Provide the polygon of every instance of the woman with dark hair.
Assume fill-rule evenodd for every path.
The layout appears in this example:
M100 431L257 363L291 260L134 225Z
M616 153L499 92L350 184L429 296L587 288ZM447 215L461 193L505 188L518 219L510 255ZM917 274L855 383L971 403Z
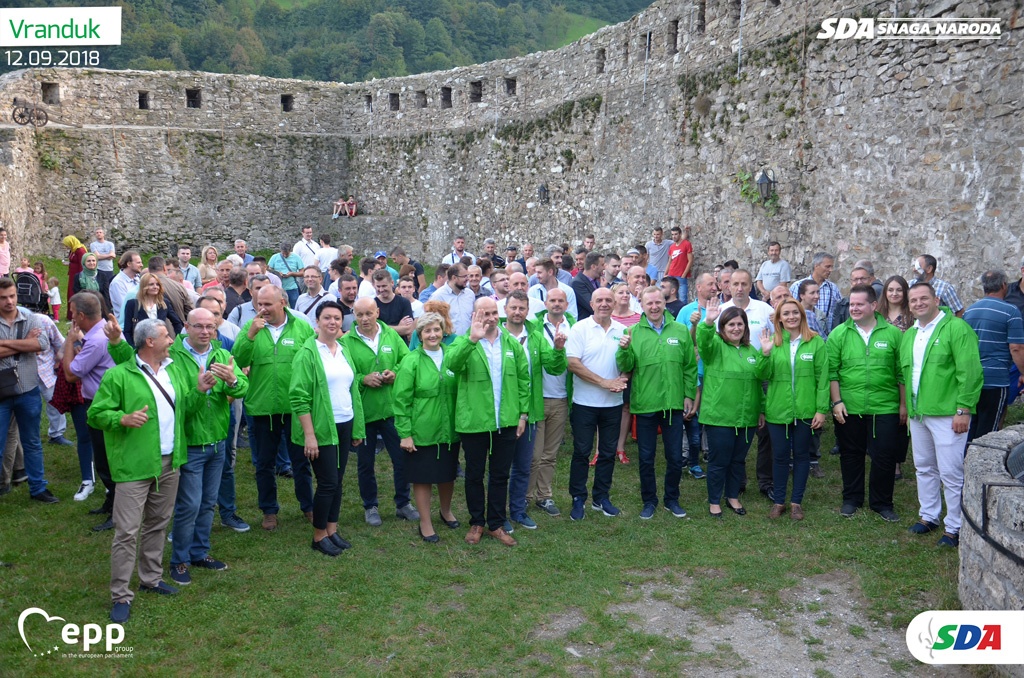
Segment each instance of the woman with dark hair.
M765 418L771 441L773 460L773 504L768 517L777 520L785 511L786 492L792 463L793 486L790 507L792 520L803 520L802 500L810 470L813 435L821 429L830 406L828 370L828 358L824 341L808 327L803 305L794 299L787 299L778 305L773 315L774 337L764 328L761 338L761 350L766 359L760 366L759 377L769 382L765 407Z
M901 332L905 332L915 321L909 306L909 286L907 281L899 275L893 275L885 281L882 294L878 304L878 312L891 324L897 327Z
M342 493L342 484L350 448L360 445L365 435L361 398L353 364L338 338L342 335L343 307L335 301L325 301L316 310L317 334L306 341L297 351L289 386L289 400L293 412L291 438L292 442L303 447L317 480L317 485L313 500L313 534L312 549L329 556L336 556L352 545L337 533Z
M123 327L126 340L130 346L135 347L133 335L136 325L143 320L152 319L162 320L168 323L168 334L176 338L184 326L171 305L167 301L162 283L155 274L146 272L141 277L136 298L127 300L125 304L123 318Z
M461 525L450 510L457 470L458 446L454 444L458 439L454 426L457 379L446 365L447 355L443 344L444 320L438 313L426 312L417 320L415 334L422 344L399 363L393 389L396 427L402 449L409 453L405 466L406 477L412 485L415 503L420 516L419 535L425 542L434 543L439 541L431 520L431 485L437 485L440 502L439 518L452 530Z
M767 359L750 344L749 326L745 312L734 305L721 312L721 302L713 297L707 305L705 321L699 324L696 332L698 352L704 363L704 384L700 415L701 424L705 426L708 443L707 485L710 516L722 519L721 500L723 493L731 510L738 515L745 515L746 511L739 501L738 496L743 477L746 457L756 429L763 422L762 405L763 392L758 371L759 365ZM720 329L715 329L716 319Z

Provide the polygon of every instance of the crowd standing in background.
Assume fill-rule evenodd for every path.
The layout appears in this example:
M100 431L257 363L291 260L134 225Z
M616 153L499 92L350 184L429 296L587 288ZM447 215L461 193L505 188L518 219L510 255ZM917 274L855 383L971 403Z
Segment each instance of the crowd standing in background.
M243 533L251 528L236 512L234 469L241 428L248 430L263 530L278 529L278 478L291 478L298 509L312 525L312 550L332 558L354 546L339 534L342 483L350 451L356 455L359 492L367 525L382 525L375 459L383 448L391 459L394 518L415 523L424 542L439 542L430 502L436 485L442 524L453 531L462 525L451 509L457 476L464 476L469 545L486 536L513 547L515 530L541 527L530 514L559 517L558 497L571 501L570 520L599 515L653 517L659 503L676 518L687 516L679 486L685 472L706 483L708 516L748 515L740 496L752 481L769 501L766 518L804 520L807 482L820 477L820 434L831 414L843 484L838 515L851 518L865 505L884 522L899 523L892 496L909 448L913 452L920 511L911 533L941 532L939 546L958 546L965 452L970 439L998 429L1021 388L1024 365L1024 282L990 270L980 278L984 297L967 309L930 254L916 256L909 281L894 271L882 281L869 260L854 262L847 297L833 280L835 254L816 252L805 275L795 275L779 241L768 242L764 262L710 264L713 253L696 255L688 227L652 228L650 241L618 252L598 250L592 233L577 245L481 242L476 257L459 234L431 277L399 244L383 249L356 262L352 248L303 227L296 242L283 241L268 262L239 239L225 258L212 244L201 248L194 266L191 245L176 246L168 259L119 250L100 228L88 248L69 235L68 337L47 316L21 307L13 279L0 277L0 495L26 480L33 501L58 502L47 486L39 430L45 402L51 443L67 445L65 413L71 413L82 474L75 501L86 501L101 482L104 502L89 513L109 517L94 530L112 529L111 619L127 621L134 596L128 585L137 562L141 591L170 595L178 590L164 580L162 558L167 523L174 517L170 578L176 586L191 584L193 568L223 572L228 566L210 555L215 508L225 526ZM623 444L632 429L639 448L640 497L612 497L614 469L629 462ZM566 434L573 436L568 488L553 488L555 461ZM10 273L10 244L0 228L0 276ZM660 492L654 468L659 434L667 465ZM757 440L756 479L747 479L746 457ZM23 266L49 288L45 269ZM350 209L340 200L335 217Z

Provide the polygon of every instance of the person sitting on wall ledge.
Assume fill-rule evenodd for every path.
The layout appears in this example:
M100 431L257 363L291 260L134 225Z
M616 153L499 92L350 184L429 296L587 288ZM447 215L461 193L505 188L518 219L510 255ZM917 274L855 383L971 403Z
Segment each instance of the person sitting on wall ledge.
M341 198L333 203L334 205L334 210L332 218L336 219L343 214L349 217L354 217L356 214L356 202L353 196L350 195L347 200Z

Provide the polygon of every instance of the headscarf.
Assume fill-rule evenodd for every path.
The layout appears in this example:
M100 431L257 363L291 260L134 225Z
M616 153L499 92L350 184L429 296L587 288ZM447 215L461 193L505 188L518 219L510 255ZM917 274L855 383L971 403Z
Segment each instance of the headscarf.
M98 278L98 269L89 269L84 266L86 260L90 258L97 259L96 254L90 253L83 256L82 261L83 269L79 276L79 283L82 290L89 290L98 292L100 288Z
M64 245L68 247L71 253L77 252L76 251L81 248L84 249L84 246L78 238L72 235L65 237L62 241Z

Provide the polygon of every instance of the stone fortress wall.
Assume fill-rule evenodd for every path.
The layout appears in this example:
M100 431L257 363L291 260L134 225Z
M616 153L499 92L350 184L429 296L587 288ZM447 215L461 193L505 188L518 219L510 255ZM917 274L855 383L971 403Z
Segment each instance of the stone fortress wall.
M838 253L836 280L844 281L854 260L869 256L880 272L910 274L911 257L926 251L940 258L939 272L972 298L971 280L989 266L1016 272L1020 259L1024 153L1024 72L1017 2L893 1L846 4L837 0L662 0L635 17L555 51L446 71L353 84L321 83L231 75L66 69L20 71L0 77L0 102L18 95L46 103L53 122L43 129L0 127L0 218L31 251L59 252L60 237L105 225L117 241L154 251L176 242L226 245L239 236L262 248L310 223L365 252L400 244L429 263L445 253L454 233L465 232L473 249L483 237L534 243L577 241L593 230L600 245L619 248L648 238L650 226L691 225L699 268L729 257L757 266L770 239L779 239L797 273L805 273L814 250ZM816 41L822 18L874 16L1000 16L1003 36L997 41ZM736 172L756 172L764 164L777 175L779 203L772 211L743 201ZM354 193L367 217L331 222L329 201L342 193ZM549 191L546 203L537 196L541 184Z

